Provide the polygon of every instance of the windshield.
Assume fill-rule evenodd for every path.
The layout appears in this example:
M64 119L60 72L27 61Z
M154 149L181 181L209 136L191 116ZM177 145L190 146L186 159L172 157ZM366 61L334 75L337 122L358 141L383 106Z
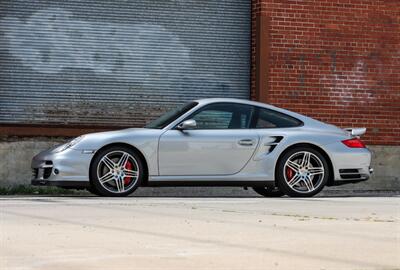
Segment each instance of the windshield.
M162 129L185 113L187 112L198 104L197 102L191 102L180 106L164 114L155 120L149 123L145 126L145 128L158 129Z

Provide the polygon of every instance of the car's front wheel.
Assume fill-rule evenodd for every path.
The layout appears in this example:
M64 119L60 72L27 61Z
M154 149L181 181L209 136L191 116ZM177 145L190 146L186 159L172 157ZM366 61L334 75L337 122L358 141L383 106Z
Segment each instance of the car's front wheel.
M136 190L141 184L143 177L143 165L139 156L130 148L122 146L115 146L106 148L99 151L94 158L91 165L90 170L91 189L95 192L92 193L103 196L111 196L116 197L127 196Z
M310 197L315 195L321 191L326 184L330 176L328 164L326 158L318 151L310 147L297 147L286 152L280 159L277 165L276 176L276 183L279 189L287 195L293 197Z

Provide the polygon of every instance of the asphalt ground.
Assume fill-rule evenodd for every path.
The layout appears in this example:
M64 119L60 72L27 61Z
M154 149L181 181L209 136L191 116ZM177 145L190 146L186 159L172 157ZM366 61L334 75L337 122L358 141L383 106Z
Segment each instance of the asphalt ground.
M46 269L50 270L65 269L174 269L335 269L400 269L400 196L378 197L349 197L334 196L298 199L293 198L230 197L156 197L102 198L90 196L56 197L28 196L0 196L0 269Z

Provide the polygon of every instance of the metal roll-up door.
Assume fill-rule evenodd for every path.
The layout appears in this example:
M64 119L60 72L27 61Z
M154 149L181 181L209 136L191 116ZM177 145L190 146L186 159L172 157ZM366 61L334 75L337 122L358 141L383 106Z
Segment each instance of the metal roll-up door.
M154 0L110 1L83 1L79 0L57 1L6 0L0 2L0 124L98 125L105 126L140 126L176 105L192 99L214 97L248 98L250 83L250 0L181 0L159 1Z

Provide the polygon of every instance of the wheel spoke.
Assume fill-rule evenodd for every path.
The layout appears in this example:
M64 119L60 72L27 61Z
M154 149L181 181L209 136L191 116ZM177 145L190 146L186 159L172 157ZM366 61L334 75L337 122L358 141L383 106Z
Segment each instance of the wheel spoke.
M125 182L123 177L121 176L119 179L119 180L121 184L120 183L121 188L121 192L124 192L125 190Z
M125 169L123 170L125 177L137 177L138 175L137 171L129 170L130 169Z
M99 180L102 184L103 184L110 181L114 179L114 177L112 173L111 172L110 170L109 172L102 176Z
M303 180L308 191L312 191L314 190L314 186L312 181L310 177L305 177Z
M310 166L310 162L311 154L308 152L304 152L303 158L301 162L301 166L303 167Z
M106 156L104 156L101 160L111 171L116 165L116 163Z
M294 172L298 173L300 168L299 164L297 164L297 163L290 160L288 160L286 164L286 166L293 170Z
M119 192L123 192L124 190L124 183L123 179L121 182L122 177L116 177L115 180L116 185L118 193Z
M292 187L299 183L301 180L301 179L300 175L296 174L293 178L288 181L288 185Z
M324 168L322 167L311 167L313 168L309 168L308 170L310 174L310 176L318 175L319 174L323 174L324 172Z
M118 163L118 166L122 168L125 168L126 164L129 159L130 155L129 157L129 154L125 153L124 152L120 159Z
M121 192L124 192L125 190L125 184L124 177L119 177L120 184L121 190Z
M119 180L117 176L115 179L114 177L115 182L118 192L120 192Z

